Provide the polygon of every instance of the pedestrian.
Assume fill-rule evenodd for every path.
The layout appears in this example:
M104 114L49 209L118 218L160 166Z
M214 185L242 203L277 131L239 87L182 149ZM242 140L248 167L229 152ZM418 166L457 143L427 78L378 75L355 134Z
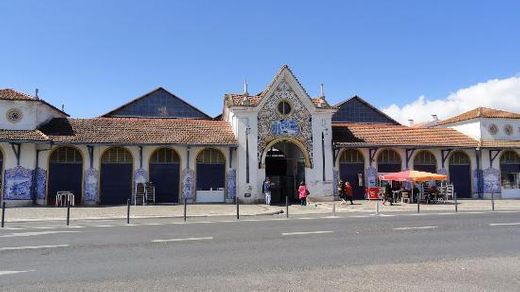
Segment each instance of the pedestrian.
M266 178L262 186L262 192L264 193L265 197L265 203L266 205L270 205L271 203L271 182L269 177L266 177Z
M340 179L338 182L338 188L337 186L338 194L339 198L343 200L345 200L345 187L344 182Z
M307 205L306 201L307 197L310 193L307 188L304 182L300 182L300 185L298 189L298 196L300 200L301 206L305 206Z
M346 200L349 200L351 205L353 205L352 196L353 198L352 187L349 182L350 181L346 181L345 184L345 192Z

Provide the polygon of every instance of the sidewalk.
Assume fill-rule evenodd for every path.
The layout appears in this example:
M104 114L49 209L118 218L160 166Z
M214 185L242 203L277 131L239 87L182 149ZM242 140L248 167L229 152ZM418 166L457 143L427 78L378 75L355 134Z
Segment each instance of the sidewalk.
M337 202L318 202L303 206L296 204L289 206L289 215L319 214L332 214L333 204L336 204L335 210L337 214L354 213L368 214L376 211L376 201L359 200L353 205ZM6 222L36 221L47 221L64 220L66 216L66 208L60 207L15 207L6 209ZM86 220L126 218L127 206L117 206L115 207L71 207L71 220ZM131 205L131 218L159 218L163 217L178 218L183 217L183 205L132 206ZM236 216L236 206L232 204L189 204L187 208L187 217ZM240 216L274 215L285 212L285 206L268 206L260 204L252 205L240 205ZM458 212L479 211L491 211L491 200L458 200ZM379 213L417 213L417 204L395 204L391 206L387 203L386 205L380 204ZM520 200L495 200L495 211L520 211ZM453 203L440 204L420 205L421 212L441 212L445 213L454 212L455 208Z

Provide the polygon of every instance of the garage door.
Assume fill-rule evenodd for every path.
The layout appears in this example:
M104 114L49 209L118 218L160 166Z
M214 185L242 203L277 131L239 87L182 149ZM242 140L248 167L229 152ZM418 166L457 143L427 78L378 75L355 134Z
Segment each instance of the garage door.
M150 159L149 170L150 175L149 178L155 187L155 196L156 203L179 203L179 191L180 169L180 160L178 154L173 149L167 148L160 148L153 153Z
M100 198L102 205L111 205L126 204L127 200L131 198L132 190L133 160L130 152L124 148L120 147L112 147L103 154L101 161Z
M471 198L471 166L469 157L465 153L461 152L454 152L450 158L449 167L449 178L451 182L454 186L454 190L456 193L458 198Z
M83 161L80 151L72 147L60 147L53 151L50 157L49 165L47 201L47 205L55 205L56 192L61 191L71 191L75 196L75 203L76 205L81 203L82 191Z

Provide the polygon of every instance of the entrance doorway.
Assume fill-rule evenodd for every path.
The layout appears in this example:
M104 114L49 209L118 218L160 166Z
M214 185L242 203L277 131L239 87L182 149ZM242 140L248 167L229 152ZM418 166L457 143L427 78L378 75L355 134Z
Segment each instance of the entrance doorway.
M300 182L305 180L305 160L302 151L293 143L286 141L282 141L275 144L267 150L265 161L266 177L270 177L273 185L271 191L272 195L271 204L284 204L286 195L288 197L290 202L298 202L297 189Z

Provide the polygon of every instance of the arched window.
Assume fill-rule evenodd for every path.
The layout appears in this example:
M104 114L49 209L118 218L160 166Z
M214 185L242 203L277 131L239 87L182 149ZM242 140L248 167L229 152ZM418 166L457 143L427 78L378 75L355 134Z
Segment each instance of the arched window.
M468 156L468 155L463 152L459 151L455 152L454 152L450 158L449 164L452 165L468 165L470 164L470 160Z
M396 172L401 170L401 160L400 156L395 150L389 149L384 149L386 150L382 150L378 156L378 172Z
M130 152L126 149L122 147L112 147L104 153L101 159L102 164L103 163L108 163L112 164L117 163L122 163L126 164L128 163L132 163L132 156Z
M520 155L513 151L505 151L502 155L500 159L501 184L504 189L520 189Z
M50 157L50 161L56 163L76 163L74 164L82 163L82 156L80 152L75 148L71 147L60 147L53 151Z
M340 157L339 162L342 163L346 163L350 164L357 163L364 163L364 159L362 154L359 150L353 149L348 149L344 151L343 151Z
M162 148L158 149L154 152L153 153L150 158L150 163L159 164L164 164L179 163L180 161L179 157L177 153L177 152L170 148Z
M223 155L219 150L211 148L210 148L203 150L197 157L197 163L206 164L223 164L225 163L225 159Z
M414 159L414 164L419 165L436 165L437 162L435 156L429 151L421 151L419 152L418 152Z

